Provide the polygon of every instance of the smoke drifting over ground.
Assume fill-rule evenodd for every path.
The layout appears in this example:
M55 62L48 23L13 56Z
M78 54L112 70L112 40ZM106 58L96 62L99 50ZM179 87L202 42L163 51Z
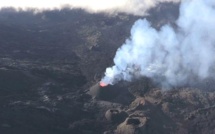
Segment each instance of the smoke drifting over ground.
M215 15L215 0L200 0L196 1L192 0L188 1L184 0L181 4L180 9L180 16L176 22L177 26L176 30L170 25L165 25L158 31L150 26L150 22L141 19L136 21L131 30L131 36L122 46L116 53L114 60L115 65L106 69L105 76L101 81L111 84L113 84L120 80L130 81L134 78L145 76L152 78L154 81L159 82L163 87L174 86L178 86L186 84L190 84L196 80L200 80L209 77L215 76L214 72L215 60Z
M154 7L158 4L164 2L178 2L181 0L45 0L47 1L42 0L38 0L33 2L28 0L8 0L6 1L1 1L0 4L0 8L5 7L13 7L17 9L19 8L26 9L31 8L35 8L39 10L52 9L56 9L54 8L60 9L63 7L80 8L84 9L90 12L108 12L106 13L120 12L132 14L137 15L145 15L145 14L150 8Z

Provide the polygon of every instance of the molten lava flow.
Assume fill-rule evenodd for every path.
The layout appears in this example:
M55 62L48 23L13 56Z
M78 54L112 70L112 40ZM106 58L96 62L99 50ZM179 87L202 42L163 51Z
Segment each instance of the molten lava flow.
M105 82L100 82L100 86L103 87L107 86L109 84L103 83Z

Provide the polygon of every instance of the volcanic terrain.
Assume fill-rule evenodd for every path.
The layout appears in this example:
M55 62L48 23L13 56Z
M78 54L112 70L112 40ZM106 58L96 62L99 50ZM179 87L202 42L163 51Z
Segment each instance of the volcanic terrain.
M208 79L199 82L194 86L172 87L174 88L166 90L161 88L149 78L145 77L128 82L121 81L114 85L100 86L99 83L104 73L106 67L113 65L113 58L117 50L125 41L130 35L130 30L134 22L140 18L145 18L151 22L153 27L158 29L164 24L168 23L174 27L174 22L177 18L179 13L179 4L164 3L149 11L149 15L145 16L139 16L127 15L122 13L112 14L97 13L97 14L88 13L80 9L67 9L47 11L36 13L32 10L18 12L11 8L5 8L0 11L0 133L5 134L116 134L215 134L215 91L214 89L215 83L213 79Z

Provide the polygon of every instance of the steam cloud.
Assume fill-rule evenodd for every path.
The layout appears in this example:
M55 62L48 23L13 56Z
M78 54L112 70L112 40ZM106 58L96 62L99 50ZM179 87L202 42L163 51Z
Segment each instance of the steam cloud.
M144 19L137 20L131 30L131 36L117 51L114 60L115 65L106 69L105 76L102 81L106 83L113 84L120 80L130 81L134 78L145 76L152 78L154 81L159 82L163 87L172 86L177 86L190 83L198 79L199 80L209 77L213 77L215 73L214 69L215 65L215 0L185 0L181 2L180 11L180 15L176 23L178 28L174 28L168 24L163 26L159 31L151 27L150 23Z
M54 8L60 9L65 6L73 8L81 8L86 10L90 12L105 12L109 13L114 12L122 12L137 15L145 15L148 9L154 7L158 4L162 2L178 2L181 0L38 0L31 2L33 1L27 0L4 0L0 1L0 8L7 7L13 7L17 9L22 8L22 9L35 8L39 10L56 9Z

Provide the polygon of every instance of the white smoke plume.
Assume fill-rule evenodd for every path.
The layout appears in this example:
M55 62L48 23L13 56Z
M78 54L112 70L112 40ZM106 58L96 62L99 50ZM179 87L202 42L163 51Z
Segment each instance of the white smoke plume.
M145 15L149 9L154 7L158 4L164 2L178 2L181 0L38 0L34 1L26 0L1 0L0 3L0 8L7 7L12 7L17 9L21 8L25 10L26 9L33 8L43 11L41 10L61 9L62 7L81 8L86 10L90 12L105 12L109 13L116 12L122 12L130 14L139 15Z
M193 82L193 81L215 76L214 67L215 69L215 0L185 0L181 2L180 9L180 14L176 23L178 27L174 29L171 25L163 25L159 31L151 27L150 22L144 19L137 20L131 30L131 36L117 51L114 60L115 65L106 69L105 76L102 81L108 84L113 84L120 80L124 80L129 81L135 78L144 76L152 78L154 81L158 82L164 86L178 86Z

